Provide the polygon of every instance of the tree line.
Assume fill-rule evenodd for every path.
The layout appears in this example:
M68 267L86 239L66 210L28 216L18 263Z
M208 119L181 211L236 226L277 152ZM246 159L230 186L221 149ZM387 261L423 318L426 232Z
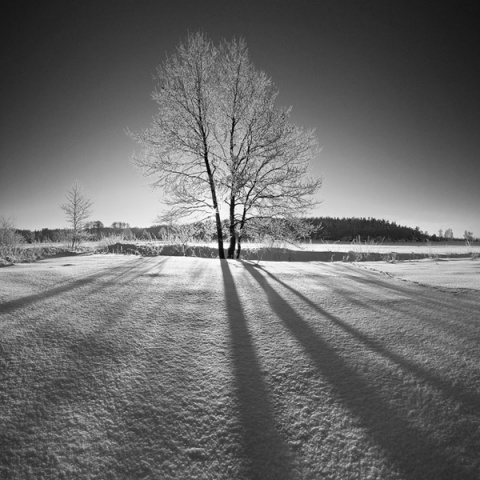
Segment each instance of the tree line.
M126 241L142 240L149 241L189 241L218 242L215 222L207 221L187 223L170 223L158 224L147 227L132 227L126 222L113 222L110 226L106 226L100 221L91 221L84 224L81 230L74 232L72 228L58 228L54 229L44 228L39 230L15 229L16 233L20 235L26 243L66 243L72 245L72 238L76 237L75 246L86 241L99 241L106 238L119 237L119 240ZM289 225L277 220L263 218L258 220L258 225L252 230L244 235L244 240L261 241L268 237L272 240L289 240L293 242L308 238L310 229L308 224L304 222L304 234L301 226L295 228L290 226L292 231L288 231ZM228 220L224 219L223 224L224 240L228 240ZM278 234L274 235L276 229Z
M350 242L359 237L363 239L368 239L376 241L401 242L399 241L423 242L431 239L428 233L423 232L417 227L413 228L399 225L395 222L382 219L350 217L345 218L333 217L314 217L307 219L315 228L311 238L314 240Z
M400 225L393 221L368 217L311 217L304 220L312 226L312 233L309 238L319 241L335 241L350 242L358 238L380 242L380 241L393 242L418 242L431 241L433 242L455 240L463 240L471 242L475 240L472 232L465 230L461 238L455 237L452 228L447 228L444 233L443 230L439 230L438 234L431 235L427 232L422 231L418 226L414 228Z
M451 229L447 229L442 236L435 234L431 235L416 228L399 225L395 222L382 219L351 217L328 217L319 217L302 218L303 231L300 227L294 226L288 236L288 226L277 219L258 219L258 225L253 231L245 233L244 241L261 241L267 238L274 240L291 240L292 243L305 241L350 242L358 238L380 242L414 242L460 240L454 237ZM196 222L181 224L158 224L147 227L132 227L126 222L117 221L108 226L97 220L85 223L83 234L86 240L97 241L109 237L120 236L124 240L167 241L180 238L206 242L217 241L216 225L213 221ZM40 230L15 230L27 243L40 242L71 242L71 229L51 229L45 228ZM474 241L473 233L465 231L461 240ZM228 240L228 220L224 220L224 226L225 235L224 240ZM276 229L279 235L274 235Z

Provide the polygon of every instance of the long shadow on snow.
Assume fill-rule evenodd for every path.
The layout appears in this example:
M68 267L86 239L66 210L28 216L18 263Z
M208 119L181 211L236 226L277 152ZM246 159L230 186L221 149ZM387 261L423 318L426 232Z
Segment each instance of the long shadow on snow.
M115 329L115 323L120 317L126 315L138 295L134 292L129 291L121 297L121 301L117 301L113 296L111 304L106 303L92 314L101 320L93 330L85 333L76 330L74 331L59 329L57 324L47 324L47 328L41 327L37 328L33 333L36 342L44 348L47 354L49 348L61 346L68 362L72 359L76 360L74 364L70 364L71 368L62 377L63 381L76 383L77 388L81 387L82 376L79 377L77 368L82 371L87 372L87 376L91 379L91 373L99 368L108 369L112 367L118 367L117 360L132 351L133 347L128 337L121 337L122 343L109 337L109 333ZM96 285L93 294L97 294L108 288L114 287L122 282L126 288L137 278L148 274L151 270L155 269L158 276L168 261L167 257L152 264L151 258L147 263L143 262L141 268L138 263L131 267L123 269L120 275ZM76 286L88 284L96 278L121 270L121 266L80 279L80 280L66 286L71 290ZM7 348L0 343L0 352L2 357L7 363L15 359L16 353L14 345ZM57 389L48 387L47 391L60 401L62 395L55 391ZM62 392L70 398L73 393L62 388ZM26 342L22 336L22 342ZM64 291L68 291L67 287Z
M123 264L111 269L105 269L100 272L91 275L85 276L77 280L41 293L0 304L0 312L5 313L9 313L21 307L59 295L85 286L90 286L89 295L98 293L108 288L112 288L122 284L127 284L139 277L146 275L150 271L158 266L158 262L151 266L151 261L147 261L127 267ZM111 328L112 324L117 312L122 312L124 306L128 306L136 296L130 294L123 297L121 304L116 301L114 311L110 311L108 315L101 314L101 310L96 310L96 316L101 318L100 327L96 329L94 335L98 335L100 331ZM47 345L53 340L61 337L56 324L50 326L54 329L37 326L34 336L37 342L41 338L43 343ZM0 339L1 357L7 362L16 357L15 348L15 344L9 345L9 348L4 348ZM78 303L71 301L72 309L75 309ZM96 283L99 278L106 280ZM74 338L71 334L67 336L70 339ZM121 272L113 277L117 272ZM64 311L65 315L69 312ZM163 265L167 260L165 258ZM89 301L92 299L88 296Z
M108 275L120 274L114 280L108 283L113 284L133 270L138 268L140 264L136 263L130 267L126 267L124 264L111 268L104 269L94 274L88 275L43 292L19 298L15 300L5 302L0 305L0 312L5 313L9 313L15 310L55 296L59 295L92 283L98 279L103 278ZM149 260L146 260L142 262L143 266ZM138 272L139 276L145 272Z
M129 291L131 283L139 277L147 275L155 269L158 277L169 259L166 257L153 263L151 259L141 263L141 269L139 264L124 270L119 276L101 283L95 289L95 294L99 293L106 289L115 287L123 283L129 290L121 296L121 301L113 300L113 307L108 304L103 305L107 312L102 312L102 307L95 311L95 315L101 320L95 329L72 342L70 336L66 339L69 345L69 351L78 362L109 369L113 367L118 368L118 359L132 353L136 347L127 336L121 337L122 343L108 337L109 333L114 330L119 319L126 316L130 310L137 296L136 292ZM54 333L58 336L58 329Z
M440 332L445 333L456 338L458 342L462 344L463 353L467 351L467 343L473 352L478 352L478 344L480 340L480 323L474 324L474 315L465 307L466 313L462 309L458 303L449 302L441 306L435 307L428 305L428 301L422 302L423 298L420 295L416 302L398 300L394 303L390 300L387 301L390 306L391 310L398 314L402 313L410 320L416 320L419 324L423 324L438 334ZM359 298L359 292L358 288L352 295L352 289L336 287L335 292L350 303L354 304L363 309L375 312L380 315L385 315L384 307L379 307L370 301L368 297L364 299ZM412 305L421 306L428 309L430 315L424 314L419 317L417 312L412 313ZM440 309L444 311L448 311L448 319L440 319L438 313ZM350 280L355 281L354 276ZM382 287L377 284L380 290Z
M271 287L264 276L251 264L244 263L246 269L264 290L275 313L301 344L306 352L315 363L320 372L327 378L347 408L358 418L374 440L386 453L392 462L399 467L409 480L438 479L449 479L456 478L464 480L477 479L477 474L459 463L451 457L442 445L429 438L419 429L410 424L408 419L401 416L380 397L370 385L355 374L344 360L327 341L323 340L315 330L303 320L275 289ZM334 316L326 315L330 319L340 324Z
M426 307L430 307L433 313L439 309L454 309L454 314L450 315L451 320L444 319L440 320L437 315L433 320L424 316L421 321L431 324L435 329L441 328L461 339L466 339L472 343L476 343L480 338L480 322L476 321L478 310L478 302L476 297L463 297L460 304L450 291L445 292L438 288L406 280L393 278L383 279L382 273L364 268L360 271L365 278L351 273L351 266L337 265L337 271L343 269L342 276L357 283L370 287L374 286L382 290L391 292L396 295L404 295ZM410 309L402 307L402 302L398 302L395 307L396 311L401 311L407 314L411 314ZM362 301L349 297L352 302L360 305ZM438 300L439 292L443 292L445 298ZM376 310L372 305L368 305L369 310ZM337 292L346 295L343 291L338 290Z
M480 339L480 323L478 319L478 300L476 296L468 296L460 302L455 298L451 292L406 280L398 279L393 279L384 280L378 272L361 269L366 279L353 274L344 266L344 277L361 284L370 287L374 286L380 289L390 291L396 294L406 295L417 303L430 308L432 312L442 309L449 309L452 313L448 318L439 319L436 315L431 318L423 315L421 322L428 323L436 329L440 328L452 334L464 342L466 341L475 347ZM410 310L398 303L395 310L410 314ZM443 292L443 300L438 300L439 292Z
M461 403L473 413L480 414L480 398L457 383L454 385L449 381L434 373L429 371L417 364L387 349L379 342L369 337L348 323L328 312L292 287L282 281L262 267L255 267L263 270L268 276L293 293L300 299L321 315L329 320L334 324L344 330L356 339L360 341L373 351L381 355L400 366L403 369L413 374L422 380L427 382L437 389L441 390L446 397L449 397ZM248 264L245 264L249 270ZM355 301L351 299L348 301Z
M282 439L276 430L274 417L266 388L262 379L260 366L232 275L229 268L228 262L224 260L221 264L230 330L232 354L240 418L243 429L244 453L248 456L250 473L248 478L261 480L272 479L291 479L291 468L288 451Z
M351 273L351 266L338 266L345 271L341 275L359 283L371 286L372 284L380 288L392 291L393 293L406 295L416 300L421 300L437 308L443 308L452 306L453 293L448 289L428 285L408 280L405 280L398 277L393 277L394 283L390 280L386 281L380 272L369 270L366 268L362 268L363 277ZM462 307L463 312L472 315L477 315L478 304L468 306L464 304ZM470 322L469 318L462 319L460 315L454 320L466 323ZM444 297L442 300L438 300L438 292L444 292ZM421 292L417 287L421 287Z
M17 465L19 452L22 447L14 428L22 430L34 429L43 422L45 416L50 417L52 422L63 421L58 412L68 406L68 410L75 412L77 402L80 406L86 402L93 402L103 395L107 401L117 403L118 399L111 399L111 389L119 387L115 378L121 378L123 369L128 370L129 364L123 365L125 356L131 353L130 337L126 336L119 342L107 336L108 331L113 328L118 312L132 304L135 295L132 291L129 295L123 295L120 303L115 302L116 310L107 314L97 310L96 314L102 321L98 328L85 335L77 336L78 332L63 331L44 329L35 331L35 339L45 347L43 354L47 355L52 342L64 352L64 356L57 358L50 366L55 369L54 374L34 365L33 370L29 372L31 384L35 386L35 393L31 402L26 402L24 408L18 408L10 423L12 429L0 432L0 451L4 452L4 457L0 462L0 466L11 468ZM121 266L86 277L81 280L100 277L109 273L121 271L120 275L97 286L95 293L113 285L118 281L127 284L139 276L145 275L153 269L159 274L169 259L165 258L152 264L152 260L125 269ZM48 452L35 448L35 455L19 459L35 471L42 468ZM109 473L124 466L121 461L126 455L108 458ZM4 351L0 342L0 352L7 361L16 354L13 350L9 356ZM117 390L122 396L126 392ZM116 448L127 448L123 444Z

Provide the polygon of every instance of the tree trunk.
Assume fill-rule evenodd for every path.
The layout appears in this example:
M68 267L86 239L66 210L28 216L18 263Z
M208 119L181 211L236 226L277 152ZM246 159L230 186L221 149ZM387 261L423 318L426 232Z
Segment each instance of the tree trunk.
M234 232L232 235L231 233L229 247L227 253L227 258L232 259L234 258L235 251L236 245L236 240Z
M237 244L236 259L238 260L240 259L241 251L241 236L239 236L237 240Z
M240 259L241 251L241 241L243 236L245 224L246 222L246 211L245 206L242 214L242 218L240 222L238 240L237 238L238 243L236 255L236 260Z
M224 245L223 242L223 234L221 221L220 216L218 209L217 209L215 214L217 231L217 232L218 254L220 259L225 259Z
M230 221L230 225L229 229L230 241L228 250L227 254L227 258L232 259L234 258L237 238L236 240L235 226L231 219Z
M227 258L232 259L234 258L236 243L235 220L235 197L233 194L230 196L229 217L229 228L230 242L227 254Z
M204 136L204 160L208 176L211 191L212 201L215 212L216 227L217 231L218 253L220 259L225 259L225 255L223 241L223 233L222 224L219 211L217 198L215 185L208 155L208 150L205 138Z

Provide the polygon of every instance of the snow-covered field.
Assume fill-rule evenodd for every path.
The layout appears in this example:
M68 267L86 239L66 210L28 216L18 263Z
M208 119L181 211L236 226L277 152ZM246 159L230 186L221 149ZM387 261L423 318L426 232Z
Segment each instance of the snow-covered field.
M0 268L0 478L10 479L302 479L479 479L480 471L480 260L426 260L396 263L244 262L185 257L141 257L118 255L91 255L57 258Z
M467 245L460 242L448 242L450 243L438 242L434 243L422 242L402 243L404 242L388 243L380 243L361 241L362 242L342 243L337 242L327 243L302 243L299 249L321 252L325 251L340 252L347 252L352 250L376 253L385 253L396 252L401 254L416 253L420 253L430 255L444 255L471 254L473 253L480 254L480 245L478 242Z
M450 259L422 259L424 260L395 263L396 264L381 262L365 262L360 265L371 270L384 273L395 278L428 286L440 288L453 293L465 290L473 290L480 291L480 260Z
M457 242L448 244L438 243L434 244L428 243L383 243L379 244L366 242L355 242L351 243L307 243L297 246L285 245L280 248L265 248L261 245L251 244L245 244L245 257L255 259L259 256L254 253L260 250L263 260L305 261L341 261L345 262L360 261L382 261L409 260L425 258L480 258L480 244L465 245Z

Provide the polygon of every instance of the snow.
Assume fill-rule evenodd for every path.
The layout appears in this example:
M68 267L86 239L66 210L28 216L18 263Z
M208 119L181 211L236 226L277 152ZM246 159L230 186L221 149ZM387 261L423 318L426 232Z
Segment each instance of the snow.
M473 290L480 291L480 260L448 259L450 260L428 259L423 260L403 262L398 263L368 262L360 264L365 268L378 272L384 273L394 278L416 283L443 288L458 290Z
M478 478L480 470L480 336L478 260L395 262L256 262L184 257L142 257L123 255L94 255L44 260L0 269L0 452L0 478L22 478L263 479L352 479L405 480L413 478Z

